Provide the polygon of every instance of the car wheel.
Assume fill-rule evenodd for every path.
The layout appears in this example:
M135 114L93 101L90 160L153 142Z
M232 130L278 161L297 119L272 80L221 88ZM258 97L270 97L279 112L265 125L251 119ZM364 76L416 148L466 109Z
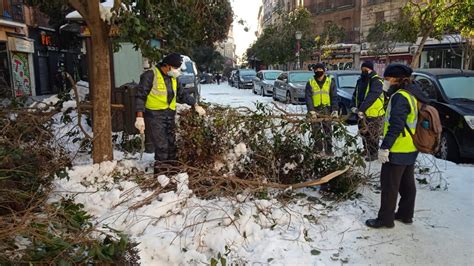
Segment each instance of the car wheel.
M292 100L291 93L290 91L287 91L286 96L286 103L288 104L292 104Z
M440 145L440 150L439 148L438 156L442 159L452 161L456 163L460 162L459 149L455 140L451 133L447 132L448 131L443 131L441 138Z

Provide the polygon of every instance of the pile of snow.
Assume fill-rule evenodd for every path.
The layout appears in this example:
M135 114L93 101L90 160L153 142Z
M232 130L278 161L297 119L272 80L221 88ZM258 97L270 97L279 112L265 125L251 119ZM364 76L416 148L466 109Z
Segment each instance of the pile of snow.
M84 204L86 211L95 216L98 228L105 225L130 235L133 240L139 243L139 253L142 265L167 265L208 264L211 258L217 258L218 253L225 254L228 262L243 264L275 264L282 265L352 263L375 264L386 263L409 264L419 263L434 264L464 264L473 260L471 249L474 239L474 234L471 229L474 225L474 214L472 189L474 182L469 176L473 169L471 165L457 165L437 160L438 165L449 183L449 190L432 190L426 186L419 186L414 225L396 224L395 229L385 230L368 229L364 224L365 219L375 217L378 209L380 196L369 187L361 188L361 198L340 203L321 201L317 191L310 188L302 190L307 196L294 198L289 204L283 204L274 199L260 200L244 194L234 198L200 199L194 196L188 186L188 175L184 173L174 176L157 176L158 180L164 187L175 182L177 190L160 194L149 204L134 210L128 208L152 195L154 191L142 191L134 182L121 179L120 175L129 173L131 169L145 170L152 162L151 156L148 161L124 160L92 165L78 165L69 170L69 180L55 180L55 200L62 196L75 195L75 201ZM451 243L449 248L438 244L443 241Z

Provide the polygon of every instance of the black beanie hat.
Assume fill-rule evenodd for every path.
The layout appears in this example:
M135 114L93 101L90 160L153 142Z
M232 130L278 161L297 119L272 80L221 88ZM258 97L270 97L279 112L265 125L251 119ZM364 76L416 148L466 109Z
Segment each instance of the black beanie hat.
M364 61L361 66L361 68L364 67L371 69L373 72L374 68L374 65L372 61Z
M313 67L313 71L316 71L317 68L323 68L321 69L325 70L325 65L322 63L316 63L318 64L314 64Z
M413 71L410 67L403 64L398 63L395 63L388 65L387 68L386 68L383 76L386 77L392 77L397 78L410 77Z
M165 64L169 65L173 67L177 68L181 67L183 60L181 55L177 53L172 53L163 58L162 63Z

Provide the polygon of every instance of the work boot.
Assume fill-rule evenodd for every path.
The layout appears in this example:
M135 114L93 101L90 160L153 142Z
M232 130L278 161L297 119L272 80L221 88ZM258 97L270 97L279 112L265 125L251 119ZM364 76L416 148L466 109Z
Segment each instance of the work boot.
M398 213L395 213L395 220L399 221L405 224L411 224L413 223L413 219L411 218L405 218L401 217Z
M392 228L394 227L394 223L392 222L391 224L387 224L382 221L378 219L369 219L364 223L369 227L378 229L379 228Z

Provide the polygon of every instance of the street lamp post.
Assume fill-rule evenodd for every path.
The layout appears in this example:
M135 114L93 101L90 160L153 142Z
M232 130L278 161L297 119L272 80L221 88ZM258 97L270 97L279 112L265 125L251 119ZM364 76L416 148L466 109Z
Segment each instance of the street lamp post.
M299 71L300 67L300 41L302 37L302 32L300 31L296 31L295 33L295 37L297 41L296 46L297 44L297 50L296 54L297 58L297 68Z

